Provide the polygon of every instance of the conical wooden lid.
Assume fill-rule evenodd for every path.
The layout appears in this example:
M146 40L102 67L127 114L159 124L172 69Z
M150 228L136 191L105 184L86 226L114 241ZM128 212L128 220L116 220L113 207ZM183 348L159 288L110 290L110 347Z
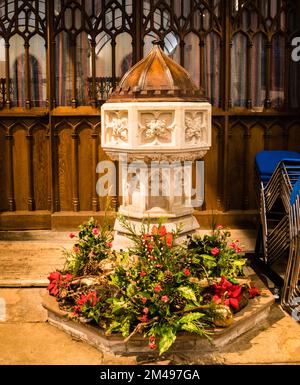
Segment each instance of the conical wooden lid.
M160 42L154 42L153 48L146 58L143 59L131 68L123 77L115 91L110 96L108 102L151 101L207 101L204 95L204 91L198 88L187 71L164 53L160 46Z

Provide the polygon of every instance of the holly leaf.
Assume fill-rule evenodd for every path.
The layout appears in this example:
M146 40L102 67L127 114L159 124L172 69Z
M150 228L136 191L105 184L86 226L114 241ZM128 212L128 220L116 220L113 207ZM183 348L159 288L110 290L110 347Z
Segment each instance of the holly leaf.
M205 315L202 313L196 312L194 313L188 314L180 318L179 323L182 324L189 323L193 321L197 320L203 317Z
M161 330L162 337L161 338L159 344L159 355L161 355L169 349L175 341L176 339L176 335L174 332L172 327L165 325Z
M195 293L191 288L184 286L180 286L178 289L178 290L183 297L188 300L190 300L194 302L197 302L197 299Z

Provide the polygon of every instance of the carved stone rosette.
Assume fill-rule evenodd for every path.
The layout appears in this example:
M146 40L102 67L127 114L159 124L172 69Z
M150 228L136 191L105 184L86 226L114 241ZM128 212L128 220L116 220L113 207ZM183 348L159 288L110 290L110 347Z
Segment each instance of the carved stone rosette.
M203 102L159 102L153 109L153 103L141 102L105 103L102 108L102 147L113 161L121 162L119 169L128 169L122 175L119 184L122 188L123 201L118 211L128 217L138 227L142 220L149 218L156 224L159 217L167 218L170 229L183 222L186 232L191 232L199 226L192 214L192 192L184 191L187 181L182 178L176 179L176 174L186 167L184 172L192 174L191 163L203 158L211 146L211 107L209 103ZM115 226L116 234L115 243L124 247L124 237L120 225L117 220ZM150 177L156 173L152 167L154 163L159 165L160 179ZM176 191L177 187L183 192L180 197ZM160 194L164 190L168 190L168 194ZM157 192L155 196L151 193L156 188Z

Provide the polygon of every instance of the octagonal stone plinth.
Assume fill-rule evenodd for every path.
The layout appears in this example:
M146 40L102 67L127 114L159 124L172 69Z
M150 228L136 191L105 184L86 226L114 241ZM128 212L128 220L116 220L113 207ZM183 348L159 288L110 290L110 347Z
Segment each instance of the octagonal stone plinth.
M233 323L228 328L215 328L212 344L206 339L193 334L185 333L179 333L175 342L171 347L166 354L181 353L202 353L215 351L224 346L261 323L267 318L274 301L273 295L264 285L251 269L249 269L248 277L252 280L256 287L261 290L261 295L249 301L248 305L235 315ZM135 335L129 342L125 343L123 337L119 334L105 335L104 331L94 326L67 319L68 313L60 310L55 298L46 294L43 301L43 306L48 312L48 322L52 325L60 329L74 337L87 343L103 352L112 353L118 355L136 355L143 354L156 355L159 353L151 351L148 347L147 342L142 335Z

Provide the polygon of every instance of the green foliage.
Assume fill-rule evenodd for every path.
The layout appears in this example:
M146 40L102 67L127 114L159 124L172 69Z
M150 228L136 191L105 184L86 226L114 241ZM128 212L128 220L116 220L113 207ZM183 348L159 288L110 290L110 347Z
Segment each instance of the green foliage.
M161 338L159 344L159 349L160 355L161 355L167 351L172 345L175 342L176 338L176 330L174 326L168 325L163 325L160 330Z
M225 229L221 226L219 226L213 230L211 235L206 234L203 236L197 234L190 237L187 242L187 247L192 261L192 268L197 270L199 276L205 275L208 278L212 278L224 276L228 278L235 278L243 274L243 267L246 262L246 260L241 253L241 249L237 241L229 243L230 232Z
M107 226L99 227L92 218L80 227L77 239L72 251L67 256L65 272L74 293L66 298L73 299L73 309L75 317L96 323L108 333L121 333L127 340L138 332L149 338L149 348L154 349L159 348L159 354L165 353L175 341L177 333L183 331L196 334L210 338L211 330L218 314L216 310L219 305L214 303L211 296L209 300L201 284L204 278L212 279L223 275L232 280L241 273L246 260L241 257L237 242L228 245L229 232L217 228L211 235L193 236L181 245L175 244L181 228L169 232L161 220L157 226L143 225L139 231L123 217L119 217L119 221L134 244L127 252L115 252L111 251L112 232ZM49 288L55 296L59 289L57 282L62 280L58 273L52 273ZM104 277L100 262L114 261L113 272ZM82 276L92 276L96 283L91 286L82 286ZM77 277L78 282L74 287L73 283Z
M88 222L79 226L79 230L78 237L76 237L76 242L71 251L65 251L66 257L66 265L65 269L72 274L76 276L89 274L93 275L99 273L99 262L104 259L111 257L112 253L111 248L112 234L108 226L99 227L94 219L92 217ZM75 234L70 234L70 236L75 238Z

